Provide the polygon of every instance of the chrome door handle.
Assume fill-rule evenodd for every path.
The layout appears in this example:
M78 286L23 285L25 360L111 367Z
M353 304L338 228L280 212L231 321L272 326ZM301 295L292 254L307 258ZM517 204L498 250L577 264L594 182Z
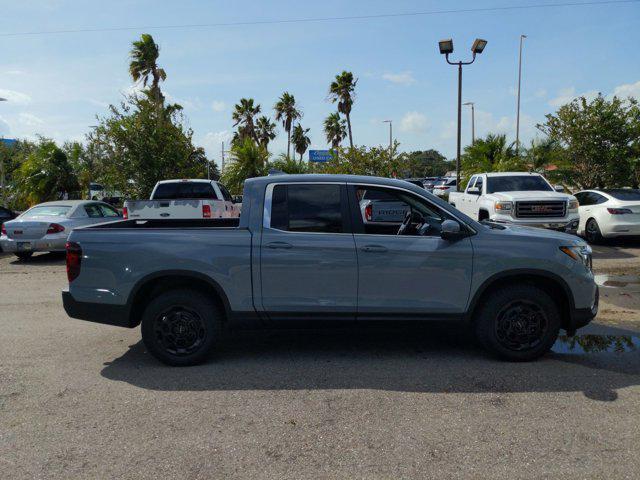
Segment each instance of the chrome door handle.
M360 249L364 252L372 252L383 253L389 251L386 247L378 245L367 245Z
M288 243L284 242L271 242L267 244L266 243L266 247L272 249L291 249L292 245Z

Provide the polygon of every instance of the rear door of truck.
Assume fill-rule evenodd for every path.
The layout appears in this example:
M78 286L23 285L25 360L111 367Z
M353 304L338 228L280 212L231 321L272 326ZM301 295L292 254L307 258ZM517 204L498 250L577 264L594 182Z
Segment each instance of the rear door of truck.
M266 191L260 256L261 274L262 308L272 318L308 318L314 315L326 318L354 319L357 306L357 292L358 270L354 238L351 232L346 185L339 183L283 183L268 185Z

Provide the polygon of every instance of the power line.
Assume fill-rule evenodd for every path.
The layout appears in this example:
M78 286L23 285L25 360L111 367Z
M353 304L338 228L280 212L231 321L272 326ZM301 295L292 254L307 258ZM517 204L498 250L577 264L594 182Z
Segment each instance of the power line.
M534 4L511 6L440 10L414 12L344 16L307 18L264 20L192 24L160 25L153 26L90 28L13 32L6 32L0 33L0 37L48 35L55 34L88 33L126 31L132 31L168 29L186 29L243 26L269 25L303 23L362 20L435 15L462 13L475 13L545 8L572 7L638 3L640 0L602 0L598 1L567 2L551 4Z

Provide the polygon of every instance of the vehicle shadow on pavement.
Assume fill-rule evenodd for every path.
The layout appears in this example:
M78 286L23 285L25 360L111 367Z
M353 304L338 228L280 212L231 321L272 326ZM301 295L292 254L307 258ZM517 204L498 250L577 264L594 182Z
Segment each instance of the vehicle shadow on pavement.
M590 244L591 247L594 253L594 258L600 260L612 260L619 259L634 258L637 256L630 252L623 250L626 248L640 248L640 238L631 237L629 238L611 239L607 240L601 244Z
M617 389L640 384L640 350L621 353L597 353L571 352L564 348L535 362L527 363L508 363L488 357L467 332L436 327L412 327L400 329L324 329L285 331L253 331L230 334L219 350L207 364L193 367L173 368L161 364L147 352L142 342L131 345L125 354L106 364L101 373L106 378L153 390L182 391L255 390L368 389L409 392L454 393L563 392L580 391L593 400L612 401L617 399Z
M18 259L17 257L10 262L11 265L34 265L41 266L60 265L64 265L66 260L65 253L63 252L51 252L49 253L37 254L28 259L24 260Z

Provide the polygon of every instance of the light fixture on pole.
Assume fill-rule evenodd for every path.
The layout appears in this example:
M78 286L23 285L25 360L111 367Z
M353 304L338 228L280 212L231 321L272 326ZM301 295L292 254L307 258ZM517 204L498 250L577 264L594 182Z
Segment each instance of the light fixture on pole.
M389 125L389 157L390 161L392 159L393 149L393 145L392 126L392 120L384 120L383 123L388 123Z
M458 101L457 112L458 116L457 131L456 175L457 181L457 188L459 188L460 182L460 170L461 148L461 109L462 103L461 99L462 83L462 66L472 64L475 60L477 54L481 54L487 45L487 41L483 39L476 39L473 43L471 49L473 56L471 61L465 62L460 61L456 62L451 62L449 59L449 55L453 53L454 49L452 39L448 39L439 41L439 52L444 55L448 64L458 66Z
M472 145L475 144L475 123L474 106L474 102L467 102L462 105L467 106L471 106L471 119L472 139Z
M519 137L520 115L520 100L521 86L522 64L522 58L523 40L528 37L525 35L521 35L520 38L519 59L518 76L517 104L516 132L516 142L515 146L516 152L516 157L520 156L519 155Z

